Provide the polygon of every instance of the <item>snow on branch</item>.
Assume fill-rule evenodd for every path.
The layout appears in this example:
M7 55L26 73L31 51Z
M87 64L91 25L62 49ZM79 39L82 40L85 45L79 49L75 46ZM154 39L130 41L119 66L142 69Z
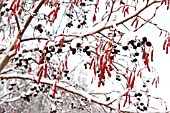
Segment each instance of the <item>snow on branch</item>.
M142 8L138 11L132 15L122 20L117 21L114 19L111 20L107 22L108 21L103 21L99 23L95 24L95 26L93 26L90 28L86 28L78 32L74 32L71 34L72 33L66 34L67 33L63 34L59 35L62 36L64 36L62 35L67 36L82 37L82 38L88 36L98 33L106 29L108 29L112 27L113 29L117 28L115 27L122 24L125 22L126 22L134 17L138 15L153 4L155 3L159 3L161 1L153 1L147 4Z
M118 97L111 102L103 101L102 101L98 98L89 94L89 93L82 90L78 90L73 87L69 86L71 87L66 86L65 84L60 82L61 83L57 83L57 88L61 89L66 91L77 95L88 99L89 103L93 102L97 104L102 105L106 107L110 108L114 110L117 110L118 108L112 106L111 103L115 101L125 94L128 90L129 89L127 89L121 93ZM20 74L14 74L10 73L12 74L2 74L0 75L0 79L15 79L30 80L34 81L36 80L37 82L38 78L39 77L34 77L33 75L25 74L24 75ZM42 78L41 81L42 84L54 85L53 84L55 80L51 80L44 78ZM14 101L19 99L19 97L17 97L12 99L6 100L4 101L8 102L7 101L11 102L13 99Z

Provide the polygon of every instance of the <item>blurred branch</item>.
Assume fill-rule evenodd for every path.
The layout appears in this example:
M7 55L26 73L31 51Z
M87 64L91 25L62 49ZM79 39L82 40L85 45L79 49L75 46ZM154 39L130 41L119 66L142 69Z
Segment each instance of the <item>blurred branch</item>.
M23 42L33 40L49 40L46 38L25 38L27 39L22 39L21 42Z
M3 6L3 0L1 0L0 3L0 12Z
M4 100L2 99L9 95L13 93L18 91L18 89L24 88L26 86L30 84L29 82L28 84L17 86L17 88L11 91L0 97L0 100Z

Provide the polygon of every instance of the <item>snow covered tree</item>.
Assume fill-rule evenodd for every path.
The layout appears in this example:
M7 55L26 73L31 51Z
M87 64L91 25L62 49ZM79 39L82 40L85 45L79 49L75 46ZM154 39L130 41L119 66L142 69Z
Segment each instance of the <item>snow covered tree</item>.
M16 113L25 112L38 113L87 112L100 113L107 112L166 112L168 109L165 101L159 97L152 95L151 90L157 88L159 83L159 77L154 65L154 54L156 45L154 39L143 33L147 26L152 26L160 31L156 38L164 37L163 49L167 55L170 44L169 31L161 27L153 21L156 17L158 10L163 7L165 11L169 10L169 0L80 0L2 0L0 3L0 70L0 112L5 113L12 112ZM150 28L148 32L153 32Z

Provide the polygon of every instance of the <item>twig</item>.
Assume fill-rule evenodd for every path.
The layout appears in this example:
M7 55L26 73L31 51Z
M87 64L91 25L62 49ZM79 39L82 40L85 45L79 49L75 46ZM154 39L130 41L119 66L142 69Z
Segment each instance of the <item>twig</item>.
M15 18L18 30L20 33L20 26L17 15L15 15Z
M112 1L112 5L111 8L107 21L108 22L111 16L113 9L113 7L115 3L115 1Z
M46 38L28 38L26 39L22 39L21 42L23 42L31 40L49 40Z

